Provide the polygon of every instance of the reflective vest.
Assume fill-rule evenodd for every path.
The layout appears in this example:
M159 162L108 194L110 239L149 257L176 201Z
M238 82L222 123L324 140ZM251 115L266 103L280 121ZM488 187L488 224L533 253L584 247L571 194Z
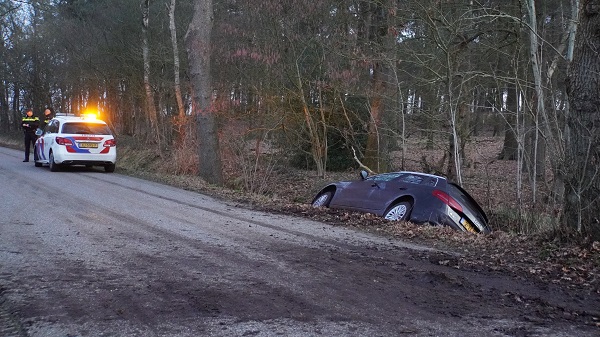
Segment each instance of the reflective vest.
M25 133L26 132L31 133L35 133L36 130L39 126L39 118L34 116L28 117L30 116L24 116L22 119L22 127Z

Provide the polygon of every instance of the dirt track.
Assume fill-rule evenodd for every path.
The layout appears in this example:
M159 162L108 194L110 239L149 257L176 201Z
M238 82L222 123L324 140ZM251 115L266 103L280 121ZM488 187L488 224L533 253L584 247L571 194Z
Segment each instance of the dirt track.
M77 169L56 173L19 161L21 152L0 148L0 184L2 191L0 229L0 323L13 326L3 331L8 336L101 336L529 336L597 336L600 295L582 290L571 290L522 278L490 272L458 269L455 262L458 252L445 252L293 217L251 211L198 194L129 177L92 170ZM41 211L31 211L25 204L34 205ZM23 327L21 332L14 326L15 320Z

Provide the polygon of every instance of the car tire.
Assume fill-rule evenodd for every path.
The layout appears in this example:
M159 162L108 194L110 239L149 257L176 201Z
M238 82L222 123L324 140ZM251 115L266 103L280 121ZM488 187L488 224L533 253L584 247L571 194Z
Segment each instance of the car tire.
M312 207L329 207L329 205L331 201L333 196L333 192L331 191L327 191L322 193L321 193L316 197L312 203Z
M59 164L55 163L54 158L53 152L50 152L49 157L49 167L51 172L56 172L60 171L60 167Z
M406 221L409 217L410 212L412 208L412 204L407 201L403 201L394 204L385 212L384 217L386 220L395 221Z
M114 172L116 167L116 164L109 164L104 166L105 172L110 173Z
M43 164L37 161L39 161L38 150L37 144L35 144L34 147L34 166L37 167L41 167L42 165Z

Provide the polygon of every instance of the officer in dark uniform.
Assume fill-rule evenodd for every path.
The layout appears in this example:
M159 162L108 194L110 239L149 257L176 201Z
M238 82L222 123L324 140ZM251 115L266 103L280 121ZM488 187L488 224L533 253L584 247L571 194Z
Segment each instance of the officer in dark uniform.
M29 162L30 146L35 143L37 137L35 133L39 126L39 117L33 116L33 112L30 108L26 113L26 115L22 119L22 126L24 133L25 154L25 158L22 162Z
M51 108L46 108L44 111L44 119L42 127L42 129L46 127L51 119L54 117L53 109Z

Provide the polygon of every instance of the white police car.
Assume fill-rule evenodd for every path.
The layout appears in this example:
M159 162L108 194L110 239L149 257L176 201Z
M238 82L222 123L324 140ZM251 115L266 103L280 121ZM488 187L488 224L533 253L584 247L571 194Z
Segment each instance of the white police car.
M103 121L96 119L94 114L77 116L57 114L46 126L37 140L34 148L35 166L40 167L47 164L52 172L58 171L64 166L76 165L95 166L103 166L106 172L114 172L116 164L116 141L108 125Z

